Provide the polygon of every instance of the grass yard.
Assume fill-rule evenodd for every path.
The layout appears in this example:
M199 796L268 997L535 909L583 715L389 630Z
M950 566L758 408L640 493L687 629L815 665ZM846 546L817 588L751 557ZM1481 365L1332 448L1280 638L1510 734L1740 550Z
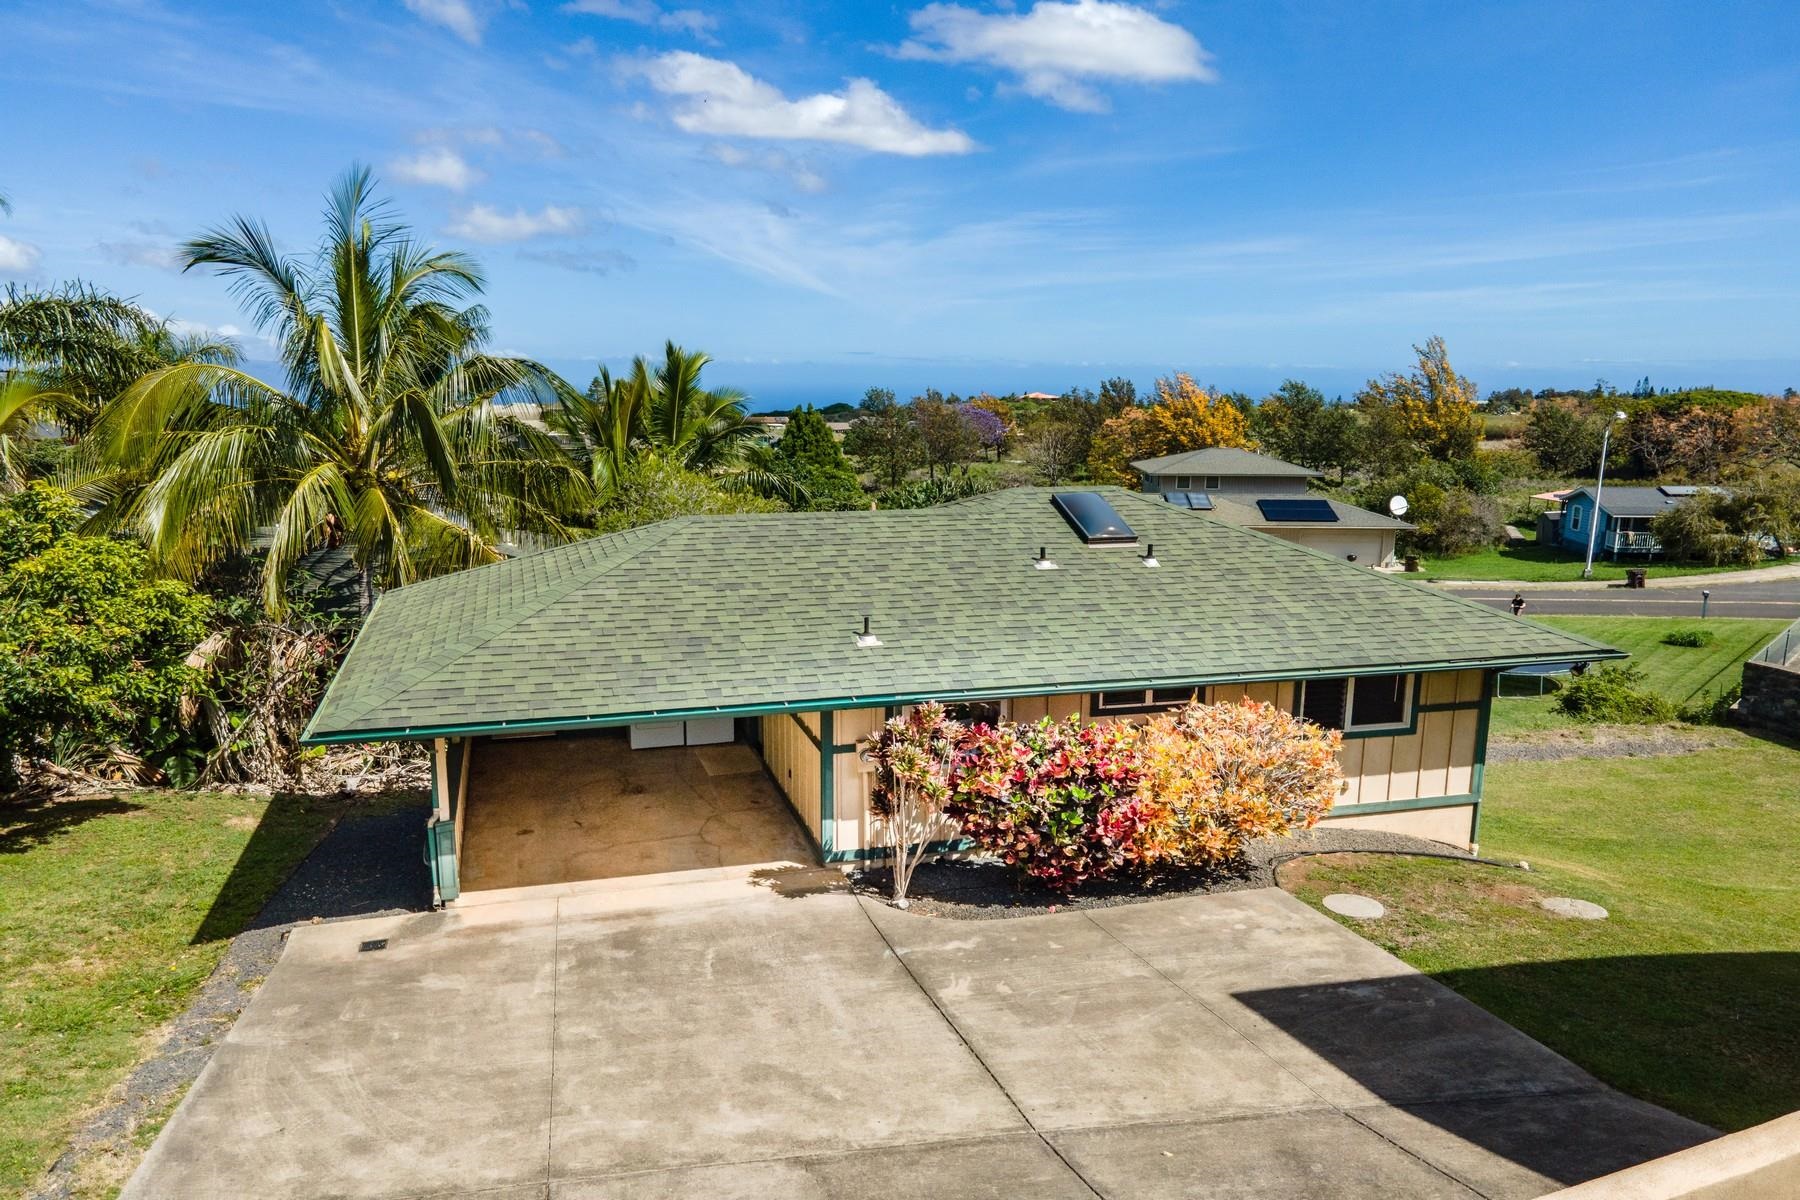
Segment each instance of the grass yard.
M1539 623L1615 646L1632 654L1631 661L1644 670L1649 686L1680 706L1726 690L1741 681L1741 665L1791 623L1780 619L1712 618L1702 621L1695 618L1559 616L1531 618ZM1574 723L1555 709L1552 695L1540 697L1496 699L1491 730L1499 736L1544 729L1569 727ZM1663 644L1662 639L1674 631L1703 628L1715 634L1711 646L1680 647Z
M1533 542L1519 547L1492 547L1454 558L1423 560L1421 573L1410 577L1430 580L1552 582L1573 582L1581 579L1584 557L1555 547L1542 547ZM1715 567L1690 564L1668 564L1660 561L1617 563L1596 558L1593 569L1593 579L1622 582L1629 567L1644 566L1655 577L1681 576L1730 572L1746 569L1742 566Z
M345 808L345 801L154 791L115 797L28 805L0 805L0 1195L20 1195L63 1147L84 1113L97 1104L150 1046L157 1027L180 1012L223 954L226 939L241 930Z
M1800 821L1800 748L1732 731L1720 748L1678 757L1590 759L1490 766L1483 812L1482 853L1493 858L1530 861L1530 873L1443 861L1367 856L1306 859L1284 871L1283 886L1315 906L1329 892L1352 891L1374 896L1390 908L1379 922L1341 921L1624 1091L1722 1129L1739 1129L1800 1108L1800 882L1793 865L1794 828ZM1536 905L1542 895L1574 896L1606 906L1612 918L1597 923L1552 917Z

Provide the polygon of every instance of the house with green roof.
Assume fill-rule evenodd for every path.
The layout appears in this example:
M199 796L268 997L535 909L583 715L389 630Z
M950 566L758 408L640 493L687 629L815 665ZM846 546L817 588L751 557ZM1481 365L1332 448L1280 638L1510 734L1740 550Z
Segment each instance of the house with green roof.
M1396 535L1416 528L1407 522L1313 493L1308 485L1320 472L1262 454L1232 447L1215 447L1132 462L1144 493L1159 496L1177 507L1276 536L1365 567L1382 569L1396 566Z
M966 715L1130 720L1197 695L1212 702L1254 697L1343 731L1346 787L1329 820L1411 833L1464 847L1476 844L1489 710L1496 671L1512 667L1622 657L1617 651L1225 521L1207 520L1141 492L1016 488L925 510L681 517L398 588L380 598L308 726L309 744L412 741L431 746L435 796L427 847L441 898L453 900L478 865L459 854L468 814L512 801L470 766L489 754L532 765L545 788L568 787L583 763L630 761L638 747L728 742L779 787L825 863L852 861L882 853L858 743L903 706L933 700L961 706Z

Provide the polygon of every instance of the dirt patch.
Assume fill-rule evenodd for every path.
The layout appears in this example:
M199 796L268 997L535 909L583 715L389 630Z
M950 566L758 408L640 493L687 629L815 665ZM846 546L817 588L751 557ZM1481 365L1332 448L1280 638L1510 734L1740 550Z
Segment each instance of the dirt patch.
M1652 726L1600 726L1553 730L1490 740L1487 761L1491 764L1515 762L1552 762L1580 758L1660 757L1701 752L1722 745L1726 738L1720 731L1699 727L1674 725Z

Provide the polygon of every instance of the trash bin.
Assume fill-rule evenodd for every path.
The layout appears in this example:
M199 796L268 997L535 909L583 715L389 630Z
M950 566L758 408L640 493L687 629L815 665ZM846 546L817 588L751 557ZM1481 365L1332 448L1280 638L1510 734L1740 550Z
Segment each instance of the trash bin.
M1411 573L1417 573L1420 569L1420 560L1417 556L1409 555L1404 557L1404 571Z
M1645 587L1647 572L1644 568L1629 568L1626 572L1626 586L1630 589L1640 589Z

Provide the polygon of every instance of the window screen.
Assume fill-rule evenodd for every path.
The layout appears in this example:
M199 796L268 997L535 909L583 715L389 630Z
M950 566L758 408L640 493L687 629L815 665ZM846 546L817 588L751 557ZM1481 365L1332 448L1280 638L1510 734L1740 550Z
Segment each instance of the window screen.
M1407 676L1395 674L1357 677L1352 700L1351 727L1402 725L1407 722Z
M1343 729L1345 704L1348 682L1344 679L1307 680L1303 686L1300 716L1327 729Z

